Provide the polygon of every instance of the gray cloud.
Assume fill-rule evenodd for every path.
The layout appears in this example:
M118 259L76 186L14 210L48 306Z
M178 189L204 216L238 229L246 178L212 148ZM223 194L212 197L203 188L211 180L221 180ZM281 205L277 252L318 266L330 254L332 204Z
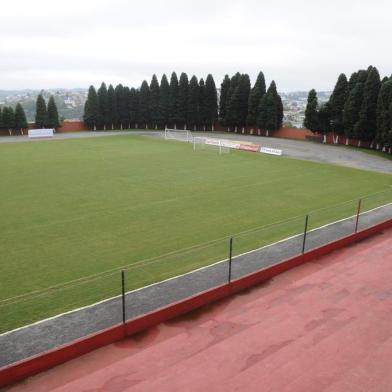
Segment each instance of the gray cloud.
M263 70L268 80L275 79L280 90L317 89L332 89L339 72L350 73L371 64L377 66L383 75L392 73L392 57L389 53L392 28L390 22L392 6L387 0L364 1L360 0L312 0L282 1L277 2L249 0L237 1L206 0L190 1L171 0L161 1L90 0L55 3L48 0L22 1L3 4L0 31L0 89L64 87L86 87L91 83L97 85L102 81L139 86L144 78L149 80L154 72L158 74L183 71L202 77L211 72L219 84L225 73L248 72L254 81L259 70Z

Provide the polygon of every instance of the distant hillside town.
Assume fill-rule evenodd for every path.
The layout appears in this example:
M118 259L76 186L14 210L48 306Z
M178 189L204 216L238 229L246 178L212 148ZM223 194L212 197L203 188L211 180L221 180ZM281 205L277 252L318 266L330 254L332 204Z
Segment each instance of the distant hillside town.
M84 105L87 97L87 89L80 88L68 89L58 88L60 89L34 90L14 90L10 91L4 90L0 90L0 107L10 106L14 107L18 102L23 106L28 122L35 122L36 101L38 96L40 93L47 102L52 95L56 103L60 118L60 120L67 119L77 119L81 120L83 116Z
M0 90L0 107L9 106L14 106L20 101L25 111L28 122L33 122L35 118L35 112L37 96L41 93L46 100L53 94L59 113L60 119L72 119L83 120L83 114L84 106L87 96L88 90L81 88L68 89L58 88L59 89L36 90ZM285 126L300 128L302 127L304 118L308 92L303 91L280 93L284 107L284 115L283 122ZM318 92L319 103L327 102L332 92ZM220 89L217 89L219 98Z

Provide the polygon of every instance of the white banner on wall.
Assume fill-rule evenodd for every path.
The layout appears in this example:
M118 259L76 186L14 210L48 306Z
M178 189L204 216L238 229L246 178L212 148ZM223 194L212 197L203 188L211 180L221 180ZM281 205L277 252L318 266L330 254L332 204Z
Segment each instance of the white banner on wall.
M32 129L28 130L28 137L31 138L40 138L49 137L53 137L53 129L48 129L42 128L44 129Z
M278 149L265 147L261 147L260 150L261 153L264 153L273 155L277 155L281 156L283 152L282 150Z

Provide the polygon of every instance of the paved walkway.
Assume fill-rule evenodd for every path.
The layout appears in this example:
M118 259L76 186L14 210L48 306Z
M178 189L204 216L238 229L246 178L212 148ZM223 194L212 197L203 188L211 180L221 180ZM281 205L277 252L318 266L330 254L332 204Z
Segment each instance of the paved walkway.
M121 298L115 298L110 300L75 311L0 335L0 367L47 350L111 326L122 321ZM214 265L128 293L126 297L126 314L128 319L132 318L226 282L228 278L228 265L227 260ZM249 273L271 265L300 253L302 249L303 236L299 235L287 240L235 257L233 261L233 279ZM306 250L311 249L353 233L355 225L355 219L351 218L308 232ZM392 204L361 215L359 229L363 229L392 217Z
M168 391L172 392L225 391L301 392L306 391L342 392L355 391L390 392L392 383L390 360L392 353L392 267L392 229L381 234L288 271L253 289L157 326L141 334L102 348L34 377L9 389L9 392L67 391Z

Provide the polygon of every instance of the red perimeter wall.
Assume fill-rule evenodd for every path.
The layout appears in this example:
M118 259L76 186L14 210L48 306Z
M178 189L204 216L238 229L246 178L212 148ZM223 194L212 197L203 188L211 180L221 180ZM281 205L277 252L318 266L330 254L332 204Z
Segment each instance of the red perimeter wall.
M392 226L392 219L384 222L362 231L348 236L305 253L286 260L280 263L233 281L229 284L224 284L151 312L122 324L118 324L110 328L77 340L54 349L4 367L0 369L0 387L10 384L43 371L89 352L93 350L137 333L157 324L233 294L269 279L283 272L316 258L360 240L364 239Z

